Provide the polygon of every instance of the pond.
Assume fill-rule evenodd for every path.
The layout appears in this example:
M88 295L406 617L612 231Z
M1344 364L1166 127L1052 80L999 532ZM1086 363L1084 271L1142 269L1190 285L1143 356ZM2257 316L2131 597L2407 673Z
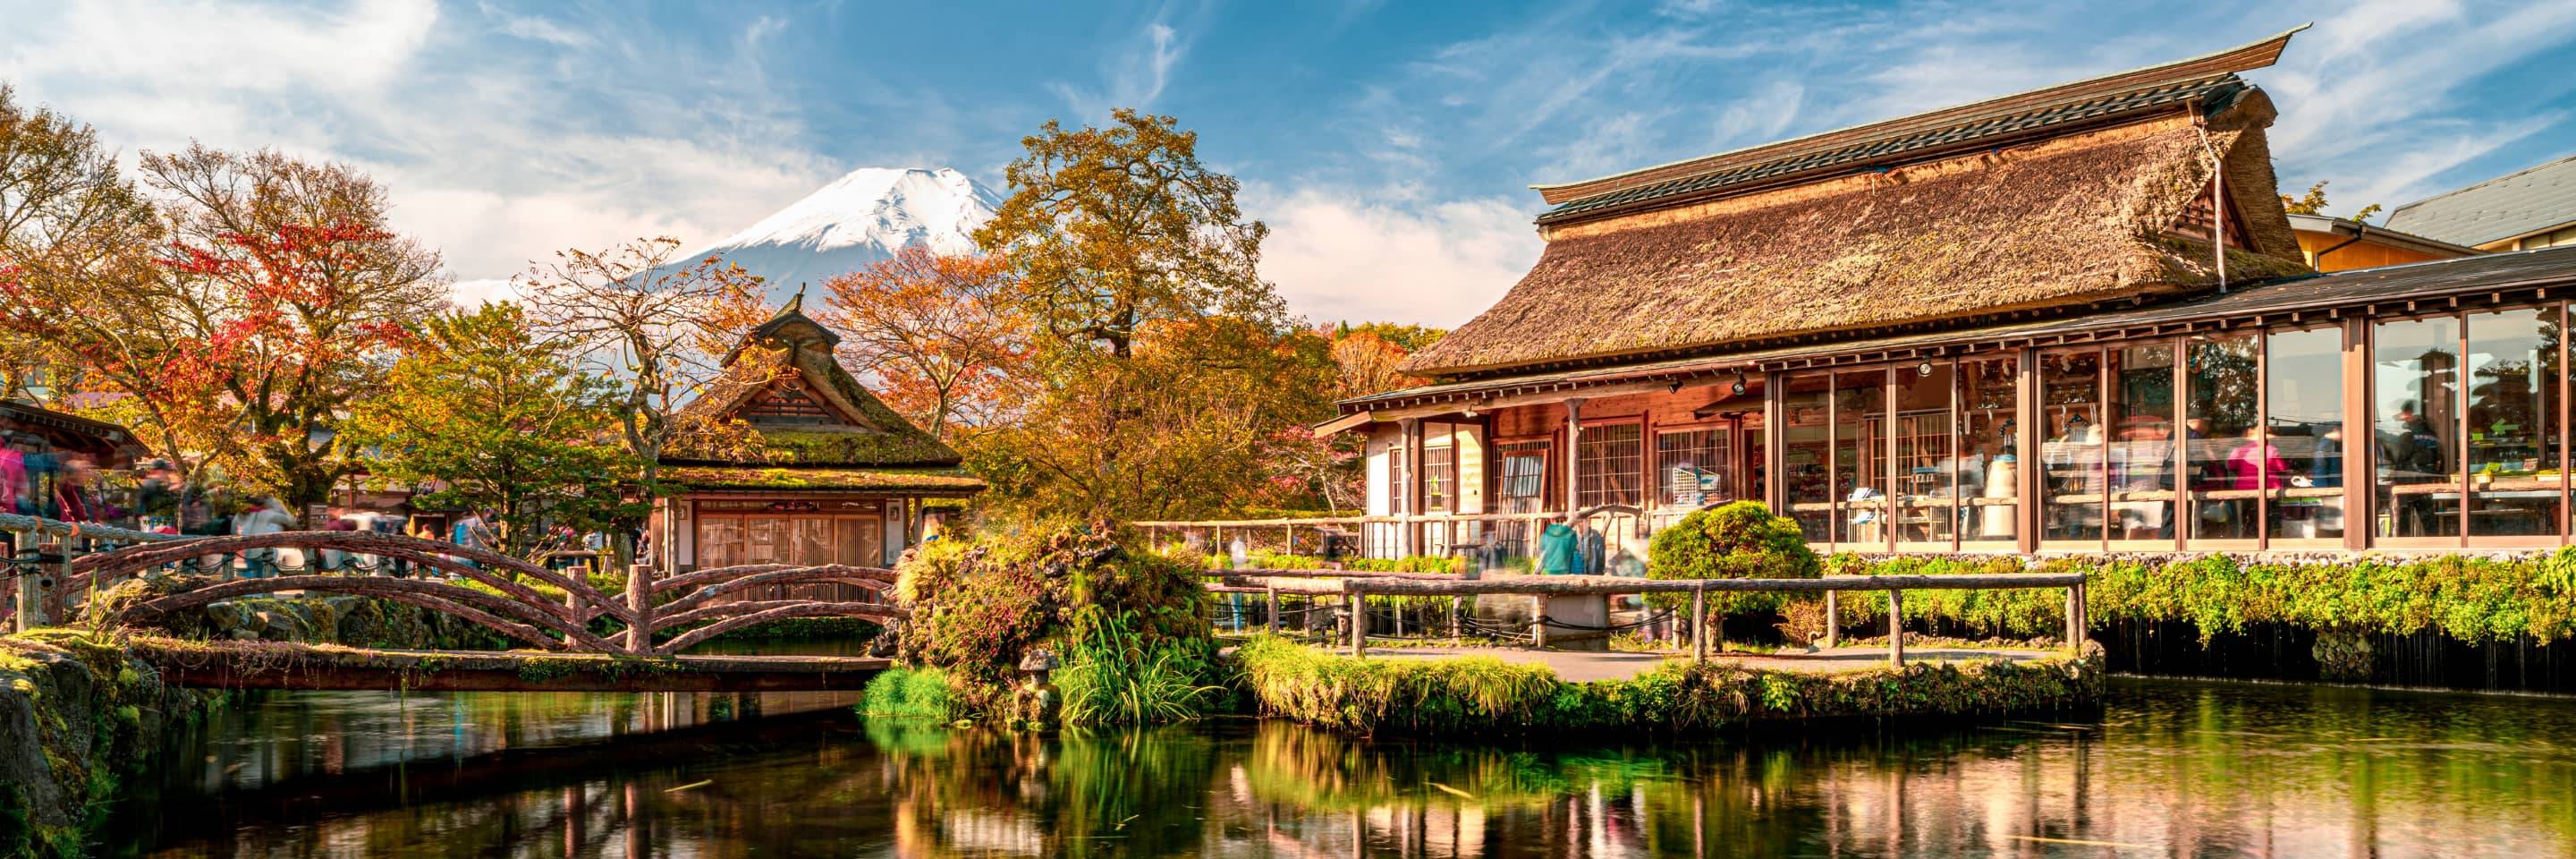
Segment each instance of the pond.
M1609 856L2576 856L2576 699L2119 679L2099 720L1910 727L1846 724L1689 742L1610 737L1487 743L1349 739L1281 723L1233 719L1148 731L1027 736L858 717L836 696L771 696L273 693L252 697L183 741L164 786L127 804L102 853L147 856L1307 856L1544 857Z

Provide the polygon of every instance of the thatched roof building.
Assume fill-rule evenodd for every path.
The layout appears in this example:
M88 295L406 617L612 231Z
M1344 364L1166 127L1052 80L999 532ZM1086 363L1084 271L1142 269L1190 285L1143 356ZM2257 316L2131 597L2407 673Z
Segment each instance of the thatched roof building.
M685 488L683 494L656 502L657 552L665 569L682 570L762 563L887 565L921 537L925 499L971 497L987 484L961 468L958 452L896 413L862 385L834 356L839 336L801 312L801 296L753 331L723 359L723 375L683 413L717 426L747 425L755 439L718 431L665 454L662 474Z
M801 312L801 296L772 319L755 329L723 359L723 374L707 392L683 409L683 414L721 421L741 420L757 432L757 442L746 447L699 441L664 457L674 479L695 486L904 490L936 494L973 494L985 484L959 469L960 454L888 407L841 366L833 351L840 337Z
M1492 308L1406 362L1407 372L1454 379L1568 368L2005 319L2197 293L2217 286L2212 213L2223 208L2227 276L2238 280L2306 271L2278 202L2264 130L2276 116L2270 99L2234 74L2273 63L2291 35L2287 33L2230 51L1915 116L1588 181L1539 187L1555 208L1538 218L1547 246L1538 264ZM2212 206L2215 186L2224 186L2225 206Z

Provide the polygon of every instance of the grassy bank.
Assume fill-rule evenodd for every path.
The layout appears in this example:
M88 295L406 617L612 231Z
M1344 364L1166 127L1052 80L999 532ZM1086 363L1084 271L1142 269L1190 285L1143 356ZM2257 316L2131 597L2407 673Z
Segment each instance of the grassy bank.
M1671 661L1632 679L1578 683L1561 681L1546 667L1475 657L1431 661L1352 659L1265 635L1235 652L1260 713L1351 733L1481 733L1593 728L1705 731L1759 721L1845 717L1972 716L2092 706L2103 692L2102 653L2089 646L2084 657L2021 663L1922 664L1830 674L1753 670L1722 662Z

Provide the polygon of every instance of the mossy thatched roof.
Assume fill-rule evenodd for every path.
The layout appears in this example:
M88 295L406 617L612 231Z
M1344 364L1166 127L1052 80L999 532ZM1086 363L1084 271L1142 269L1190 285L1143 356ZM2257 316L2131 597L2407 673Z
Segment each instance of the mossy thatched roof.
M832 351L838 337L791 305L757 329L726 356L722 376L683 411L689 415L748 424L758 435L757 443L747 446L702 442L684 443L663 458L670 463L805 466L956 466L961 455L884 404L842 367ZM779 423L748 414L764 395L785 389L821 407L827 416L819 422Z
M2186 112L2012 146L1691 204L1625 213L1547 228L1548 243L1538 264L1493 307L1401 365L1410 374L1450 378L1590 363L1618 363L1824 336L1852 336L1998 318L2016 311L2112 303L2202 290L2217 280L2212 251L2192 216L2196 203L2205 221L2212 176L2201 136ZM2275 112L2259 90L2245 89L2209 118L2208 143L2220 153L2231 208L2228 275L2235 280L2306 272L2277 198L2264 132Z

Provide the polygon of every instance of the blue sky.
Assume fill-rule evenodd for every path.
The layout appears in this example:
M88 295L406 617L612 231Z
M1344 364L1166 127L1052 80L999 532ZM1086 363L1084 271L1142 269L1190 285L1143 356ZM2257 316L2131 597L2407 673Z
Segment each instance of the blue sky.
M1024 136L1048 118L1099 123L1116 104L1169 113L1202 133L1201 157L1245 180L1247 208L1275 229L1263 266L1297 311L1315 319L1394 319L1454 326L1496 299L1538 255L1531 183L1580 178L1804 134L2230 47L2312 21L2277 67L2250 74L2283 108L2272 143L2285 189L2328 178L2335 212L2400 203L2576 150L2576 2L1814 4L1401 2L1069 3L866 2L637 4L380 1L341 3L181 0L0 0L0 76L31 99L90 122L126 153L183 146L268 147L358 163L391 186L398 226L443 249L451 273L470 294L558 249L666 233L693 243L729 234L856 166L954 166L994 185Z

